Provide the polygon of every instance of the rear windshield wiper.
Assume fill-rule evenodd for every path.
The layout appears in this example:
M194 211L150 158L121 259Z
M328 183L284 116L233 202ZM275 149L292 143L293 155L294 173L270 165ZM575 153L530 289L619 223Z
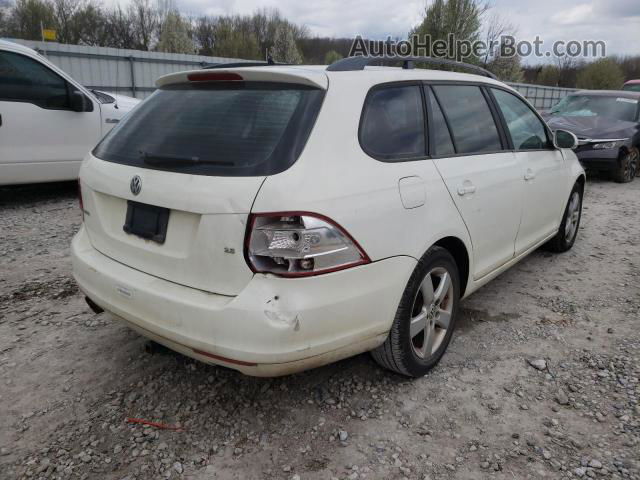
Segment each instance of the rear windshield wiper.
M169 155L146 152L141 150L140 155L144 163L154 166L173 167L183 167L204 164L226 166L234 166L233 162L226 161L204 160L197 157L184 157Z

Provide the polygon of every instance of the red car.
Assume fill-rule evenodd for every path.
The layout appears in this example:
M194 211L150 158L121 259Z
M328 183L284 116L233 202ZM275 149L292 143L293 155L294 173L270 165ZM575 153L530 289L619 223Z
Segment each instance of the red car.
M635 80L630 80L628 81L624 84L622 89L628 91L640 91L640 79L633 79Z

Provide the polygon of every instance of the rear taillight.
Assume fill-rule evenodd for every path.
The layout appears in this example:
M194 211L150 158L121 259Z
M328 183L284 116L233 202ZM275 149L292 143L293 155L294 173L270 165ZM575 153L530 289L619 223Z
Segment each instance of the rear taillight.
M77 184L78 191L78 195L79 205L82 215L82 219L84 222L84 210L83 201L81 184L79 178Z
M346 231L330 219L321 215L307 212L279 212L267 214L252 214L249 220L245 254L250 267L255 273L271 273L282 276L308 276L331 272L371 262L364 251Z

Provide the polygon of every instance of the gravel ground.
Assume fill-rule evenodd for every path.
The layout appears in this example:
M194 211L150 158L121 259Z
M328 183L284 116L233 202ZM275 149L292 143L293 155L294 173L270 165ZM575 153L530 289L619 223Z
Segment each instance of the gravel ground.
M304 373L277 379L253 379L230 370L204 365L164 349L145 349L146 340L104 315L91 314L70 275L69 243L80 222L75 184L0 189L0 478L199 479L409 479L640 478L640 334L637 327L640 308L640 181L625 185L590 178L581 232L573 251L557 256L540 250L466 300L457 332L441 364L426 377L411 381L379 369L367 354ZM126 423L128 416L180 427L179 431Z

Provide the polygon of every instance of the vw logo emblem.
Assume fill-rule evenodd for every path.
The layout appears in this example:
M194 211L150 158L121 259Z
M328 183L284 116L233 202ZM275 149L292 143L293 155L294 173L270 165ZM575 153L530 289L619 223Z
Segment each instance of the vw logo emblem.
M141 191L142 184L141 179L138 175L135 175L131 180L130 185L130 189L133 195L138 195Z

